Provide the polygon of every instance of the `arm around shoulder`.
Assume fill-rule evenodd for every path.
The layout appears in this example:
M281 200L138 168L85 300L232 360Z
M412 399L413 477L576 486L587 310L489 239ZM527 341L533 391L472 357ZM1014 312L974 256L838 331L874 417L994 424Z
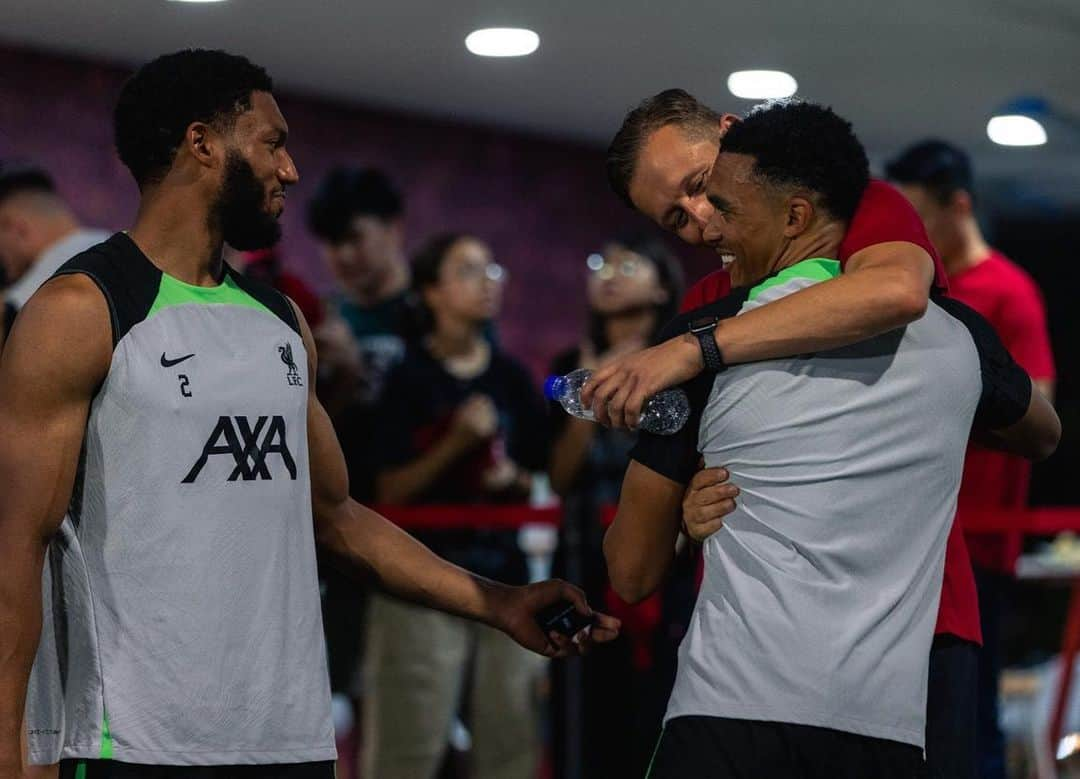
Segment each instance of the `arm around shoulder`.
M852 255L839 276L759 307L740 316L723 320L716 329L715 338L725 360L730 364L785 357L846 346L909 324L925 314L934 277L934 262L924 248L904 240L870 245Z
M925 313L928 305L930 289L934 282L935 272L934 260L922 246L906 241L893 241L871 245L854 253L845 264L845 274L872 271L876 274L875 282L880 288L880 299L901 326L921 318Z

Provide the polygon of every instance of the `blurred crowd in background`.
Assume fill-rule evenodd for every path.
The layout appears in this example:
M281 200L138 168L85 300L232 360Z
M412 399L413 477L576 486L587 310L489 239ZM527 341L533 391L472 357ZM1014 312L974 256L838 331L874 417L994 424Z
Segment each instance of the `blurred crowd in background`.
M499 337L505 290L516 282L481 230L407 236L408 193L379 168L339 164L328 170L301 209L333 284L319 293L279 249L230 255L229 262L294 299L313 328L319 354L318 394L330 414L347 457L352 496L365 504L431 508L484 505L548 507L561 503L563 516L557 539L522 545L523 529L458 526L414 532L442 556L480 574L517 584L554 573L582 584L591 601L623 619L625 630L615 646L582 661L550 666L495 630L363 591L328 559L321 561L324 616L343 775L390 776L384 766L405 759L439 776L507 777L560 776L562 765L581 764L581 776L639 776L645 772L674 676L677 651L693 606L701 561L697 547L682 542L678 565L662 592L635 606L621 602L608 585L601 545L628 461L633 436L570 417L542 398L539 378L526 367L537 356L512 353ZM919 210L951 277L952 293L984 312L1028 372L1051 394L1055 375L1041 293L1029 275L987 244L974 217L974 179L964 151L936 140L915 145L895 157L885 172ZM679 308L684 292L683 266L664 240L650 230L613 235L596 253L581 252L580 279L587 305L582 332L550 361L550 375L597 366L649 344ZM30 294L65 260L108 234L80 223L48 171L26 160L5 162L0 171L0 253L4 274L4 332ZM1005 753L997 706L1001 620L1020 546L1019 533L972 540L979 578L986 660L981 687L980 751L1004 772ZM1028 467L1007 457L983 453L969 460L961 502L1019 509L1027 502Z

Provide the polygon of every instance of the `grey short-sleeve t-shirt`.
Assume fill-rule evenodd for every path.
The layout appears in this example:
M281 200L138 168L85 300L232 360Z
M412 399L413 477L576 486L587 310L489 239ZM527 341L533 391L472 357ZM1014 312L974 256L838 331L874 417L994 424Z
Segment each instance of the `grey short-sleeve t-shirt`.
M987 403L984 358L969 325L932 301L924 318L904 328L845 349L733 367L688 388L700 414L695 443L708 466L724 465L742 491L735 511L705 544L705 577L688 633L680 647L679 669L666 718L699 715L807 724L918 745L923 745L928 659L940 591L946 538L954 515L965 447L976 410ZM830 260L811 260L789 268L753 289L736 294L726 305L745 311L836 275L840 265ZM685 480L690 456L675 442L643 437L632 456L670 479Z

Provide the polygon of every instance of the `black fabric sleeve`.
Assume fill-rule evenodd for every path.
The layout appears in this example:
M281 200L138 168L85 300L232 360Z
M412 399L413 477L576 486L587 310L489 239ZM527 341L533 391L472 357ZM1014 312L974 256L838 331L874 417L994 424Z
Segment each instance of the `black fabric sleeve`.
M935 296L934 302L965 325L971 335L979 354L982 384L982 391L974 422L976 427L991 430L1004 428L1016 423L1026 414L1031 399L1032 385L1030 377L1014 360L989 322L979 313L962 303L953 299Z
M630 453L631 459L672 480L687 485L697 470L700 457L698 450L698 440L701 417L716 377L713 373L704 373L680 387L687 394L690 406L690 415L685 425L677 432L671 435L659 435L641 431L635 444Z
M688 484L697 470L699 461L698 442L701 417L716 379L716 373L704 372L680 387L687 393L690 406L690 416L681 430L671 435L659 435L643 432L639 432L637 442L630 453L631 458L661 475L679 483ZM702 316L730 317L736 314L746 298L747 290L733 290L731 294L721 300L675 317L661 331L657 341L662 342L688 332L689 323Z
M57 270L53 277L75 274L82 274L90 278L99 288L106 300L110 313L114 347L133 326L146 318L157 295L162 274L142 253L125 233L116 233L104 242L76 255Z

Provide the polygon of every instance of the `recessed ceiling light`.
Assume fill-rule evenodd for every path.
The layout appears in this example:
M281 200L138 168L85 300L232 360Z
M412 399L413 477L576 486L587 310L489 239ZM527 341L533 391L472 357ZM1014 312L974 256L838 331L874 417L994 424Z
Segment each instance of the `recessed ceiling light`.
M469 51L479 56L498 57L510 57L523 56L533 53L539 47L539 35L532 30L520 28L488 28L474 31L465 38L465 45Z
M1042 124L1032 117L1016 114L994 116L990 119L987 126L987 134L994 143L1006 146L1036 146L1045 144L1047 140L1047 134Z
M749 99L769 99L791 97L797 90L797 82L791 75L783 71L767 70L748 70L733 72L728 78L728 89L737 97Z

